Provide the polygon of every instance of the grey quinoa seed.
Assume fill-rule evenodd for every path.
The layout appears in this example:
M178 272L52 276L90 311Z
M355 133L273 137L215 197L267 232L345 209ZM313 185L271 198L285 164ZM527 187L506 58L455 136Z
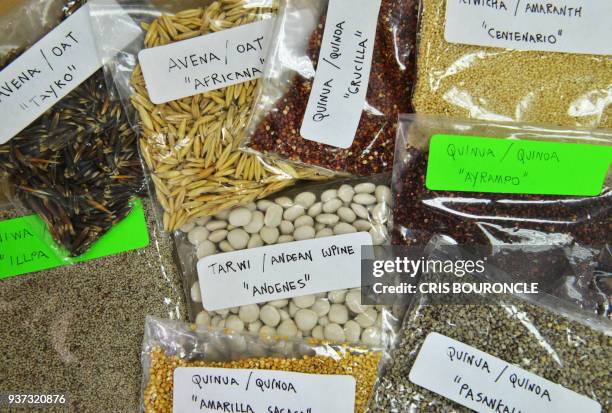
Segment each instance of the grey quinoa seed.
M0 281L0 337L3 354L0 378L0 389L4 392L13 391L38 394L67 394L68 406L47 407L39 410L46 412L138 412L140 403L141 377L140 353L145 315L177 319L185 319L184 295L178 270L174 262L172 243L168 236L161 236L154 223L150 200L144 200L151 242L148 247L75 265L14 277ZM17 216L15 210L0 210L0 221Z
M377 388L370 407L372 412L469 412L473 411L410 382L408 375L425 339L429 333L436 332L467 344L599 402L606 413L612 412L612 385L610 379L610 367L612 363L612 339L609 328L607 334L542 307L514 299L507 303L456 305L426 305L427 297L422 295L410 308L404 321L403 332L392 355L392 363ZM553 351L547 350L539 340L543 340ZM553 353L558 356L563 365L554 360Z

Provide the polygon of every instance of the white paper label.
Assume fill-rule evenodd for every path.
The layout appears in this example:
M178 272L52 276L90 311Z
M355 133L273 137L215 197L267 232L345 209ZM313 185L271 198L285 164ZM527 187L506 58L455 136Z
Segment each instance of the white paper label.
M464 44L526 50L608 55L612 54L612 2L608 0L556 0L536 1L514 0L447 0L445 38L447 42Z
M508 412L537 413L544 412L567 413L600 413L601 405L593 400L506 362L477 349L437 333L430 333L425 340L409 375L410 381L478 412Z
M85 5L55 28L8 66L0 72L0 113L3 125L0 129L0 144L4 143L20 132L84 81L103 65L98 56L89 17L89 6ZM127 45L134 37L125 36L120 40Z
M262 74L270 35L274 26L274 18L260 21L166 45L142 50L139 55L147 90L153 103L159 104L209 91L260 78Z
M173 413L231 412L252 413L354 413L355 389L356 383L354 377L349 375L321 375L269 370L181 367L174 370Z
M371 236L366 232L356 233L273 245L219 254L202 258L197 262L197 268L204 307L208 312L232 307L290 298L342 289L356 288L361 285L361 245L372 245Z
M302 138L340 148L347 148L352 145L365 105L365 100L368 86L379 11L381 0L330 0L327 13L322 43L316 72L300 131Z

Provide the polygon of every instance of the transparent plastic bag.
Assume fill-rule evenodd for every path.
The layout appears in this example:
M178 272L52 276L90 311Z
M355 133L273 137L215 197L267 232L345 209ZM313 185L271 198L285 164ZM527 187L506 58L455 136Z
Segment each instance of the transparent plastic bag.
M300 340L263 339L254 335L209 330L205 327L149 317L146 321L142 353L143 379L142 408L145 413L158 413L171 412L173 391L172 380L174 370L179 367L205 367L280 370L316 374L331 374L350 375L356 378L355 405L355 412L364 412L370 399L374 386L378 378L379 366L384 354L379 347L337 345Z
M612 57L550 52L526 51L450 43L444 37L447 0L421 0L418 55L417 64L417 80L412 103L417 113L502 121L515 121L598 128L612 128L612 76Z
M158 105L151 103L137 55L141 50L195 37L273 17L277 7L273 0L231 0L203 1L195 7L193 1L182 0L164 4L153 4L143 0L129 0L108 3L103 0L91 3L91 16L97 31L102 56L108 57L105 69L116 85L126 108L132 115L135 129L140 131L140 152L149 173L152 191L156 196L164 229L173 230L199 217L210 215L235 205L247 203L289 186L298 178L319 178L314 171L293 168L283 163L267 164L257 157L237 151L238 140L248 118L257 80L247 82ZM116 35L123 30L133 30L130 19L143 28L140 39L120 51L109 49L104 39L110 33Z
M609 379L609 367L612 360L612 323L605 319L594 319L589 315L550 296L541 294L534 300L527 301L513 296L493 297L481 297L478 304L456 304L440 303L435 295L418 294L407 311L397 346L390 354L392 361L386 374L381 378L369 407L371 412L468 412L473 411L442 396L417 385L408 379L410 372L427 336L432 333L438 333L463 343L567 388L600 403L604 412L611 409L612 389ZM451 378L457 372L449 370L448 374Z
M0 376L0 388L5 393L65 395L66 404L25 407L23 411L97 412L133 413L139 411L142 378L140 360L143 324L146 315L178 319L186 319L185 299L179 271L174 260L174 248L171 236L157 231L151 201L146 198L143 202L149 237L149 245L143 248L94 260L0 280L0 340L3 344L2 369ZM14 209L0 209L0 220L20 217L20 211ZM0 242L0 256L4 252Z
M610 215L612 208L612 192L609 185L609 173L599 195L590 197L586 196L536 195L428 190L425 182L428 163L430 137L440 134L458 135L456 142L459 147L463 136L488 137L504 139L578 143L608 146L612 145L612 132L604 130L577 130L535 125L484 121L455 120L430 116L406 115L401 118L396 149L395 167L392 188L394 199L392 242L396 244L421 245L441 241L467 248L481 248L491 263L516 270L515 276L540 282L549 293L601 314L610 314L612 299L608 285L612 274L603 267L605 255L612 242Z
M98 71L82 83L31 124L0 147L0 174L7 180L10 191L5 194L15 205L36 213L44 220L53 239L50 243L57 243L59 250L67 252L66 260L84 253L104 234L131 211L133 199L144 189L143 174L137 151L136 139L119 104L111 100L112 91L105 87L102 71ZM82 2L69 1L61 4L53 2L53 9L45 9L44 17L61 11L64 20L80 7ZM21 49L15 49L5 57L5 64L9 65L27 46L22 45Z
M225 211L210 218L200 219L175 233L175 240L192 318L197 324L217 328L227 328L270 336L308 337L378 345L392 340L396 313L382 306L361 306L361 289L339 290L288 299L265 302L208 312L203 308L201 289L207 288L198 281L197 262L204 257L224 252L363 231L369 231L375 246L388 241L386 225L389 218L391 192L387 185L389 178L383 175L367 178L331 181L323 184L304 184L251 204Z
M270 49L265 75L247 131L243 146L258 152L335 171L363 175L369 175L392 170L392 164L397 114L411 112L410 93L412 85L417 6L413 0L383 0L379 11L368 90L364 107L354 141L349 148L344 149L304 139L299 135L317 65L326 18L327 0L308 1L296 0L283 0L277 22L276 32Z

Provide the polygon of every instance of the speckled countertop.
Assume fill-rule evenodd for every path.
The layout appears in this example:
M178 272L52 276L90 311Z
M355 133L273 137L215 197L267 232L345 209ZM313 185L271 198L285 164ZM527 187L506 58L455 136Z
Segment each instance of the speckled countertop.
M184 295L179 272L174 262L171 238L161 235L154 226L150 202L146 201L145 206L151 240L150 245L146 248L71 266L15 277L0 281L0 342L2 346L2 360L0 372L0 391L5 393L9 391L24 393L66 394L69 406L40 409L46 412L138 412L140 403L141 373L140 355L145 315L181 319L185 317ZM15 216L16 211L0 210L0 220Z

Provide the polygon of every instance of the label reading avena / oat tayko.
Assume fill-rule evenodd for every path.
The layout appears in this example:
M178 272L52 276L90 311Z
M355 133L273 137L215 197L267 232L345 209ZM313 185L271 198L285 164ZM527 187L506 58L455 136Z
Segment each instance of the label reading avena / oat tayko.
M366 95L368 89L377 24L381 0L330 0L325 22L325 27L315 76L300 131L302 138L340 148L351 147L364 108Z
M200 259L196 265L201 289L203 306L206 310L211 311L233 307L291 298L343 289L356 288L361 286L361 246L372 245L372 238L368 232L355 233L286 243L218 254Z
M440 134L432 136L430 143L426 182L426 187L431 190L552 195L599 196L612 161L612 146L555 142L449 135Z
M514 0L447 0L445 38L447 42L483 46L487 46L523 50L527 50L606 55L612 54L612 24L612 3L608 0L556 0L536 1Z
M409 376L411 382L478 412L514 412L597 413L601 412L601 405L594 400L506 362L485 352L443 335L433 332L427 336L412 367Z
M0 129L0 144L7 142L89 77L103 65L97 53L94 37L90 23L89 6L85 5L60 24L0 72L0 115L3 125ZM118 50L133 39L133 33L128 33L120 38L114 37L109 38L121 42L111 47Z
M153 48L143 49L139 54L139 59L148 92L153 103L160 104L256 79L262 76L270 36L274 23L274 19L264 20Z
M0 279L58 267L69 264L83 262L128 251L146 247L149 243L149 236L142 203L139 199L131 211L125 218L115 225L103 236L82 256L68 258L67 254L61 252L48 243L52 236L48 233L45 223L36 215L30 215L0 222Z
M207 411L219 411L253 413L259 412L276 413L300 412L305 413L354 413L356 379L349 375L326 375L258 369L239 369L192 367L180 367L174 370L173 413L193 413Z

